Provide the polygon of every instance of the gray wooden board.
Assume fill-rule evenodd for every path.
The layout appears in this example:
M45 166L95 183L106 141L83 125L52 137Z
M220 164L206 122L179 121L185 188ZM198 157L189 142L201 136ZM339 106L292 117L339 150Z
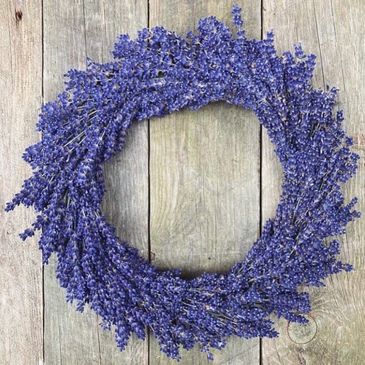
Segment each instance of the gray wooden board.
M122 33L129 33L134 36L137 30L147 25L147 1L124 2L114 1L78 1L68 0L55 2L51 1L44 1L44 91L46 100L52 100L62 88L63 75L69 68L85 68L86 55L99 62L105 62L111 58L110 52L117 36ZM95 314L88 310L81 314L75 311L74 306L65 303L65 292L59 286L55 276L55 267L54 262L45 269L44 287L45 305L44 317L45 321L45 364L89 365L94 364L148 364L148 343L132 338L125 352L121 352L116 348L113 333L102 331L98 324L99 320ZM126 149L119 155L105 166L107 191L104 205L107 216L116 227L120 236L131 241L147 255L148 241L147 233L148 215L148 174L147 169L148 155L147 124L139 124L131 129Z
M186 275L196 275L204 271L223 271L242 258L259 235L261 222L273 215L280 193L281 171L265 132L261 130L253 113L220 103L214 103L197 112L183 111L164 118L137 123L130 129L125 150L105 165L107 192L103 208L108 218L116 227L120 237L129 241L161 268L182 268ZM33 130L42 99L42 77L44 101L52 100L62 88L63 74L71 67L84 68L86 56L102 62L108 61L113 43L120 33L136 34L136 30L148 25L162 25L181 34L196 27L200 16L213 15L230 22L231 1L204 0L52 1L0 1L0 86L9 97L0 99L0 112L3 127L0 132L1 206L7 201L30 173L30 168L20 159L24 148L39 138ZM152 333L146 342L132 338L125 352L119 352L115 345L113 333L100 330L98 317L87 309L82 315L65 302L65 293L57 284L54 261L42 271L41 258L37 248L37 237L22 245L16 234L34 219L33 211L21 208L10 214L0 213L2 220L0 256L0 365L27 364L71 365L96 364L173 364L160 351ZM306 51L317 53L318 66L314 85L321 87L327 85L340 87L339 106L345 110L345 127L354 138L356 151L361 155L359 174L345 187L348 198L357 195L360 199L359 209L365 212L364 175L365 128L363 108L365 72L364 36L365 2L358 0L306 0L234 1L242 6L248 35L259 39L262 32L274 28L279 52L292 48L293 43L301 41ZM356 272L336 276L328 280L326 288L311 291L313 303L309 326L299 326L278 320L280 338L262 341L262 353L258 340L231 339L226 349L215 353L215 364L260 364L260 357L263 364L363 364L365 360L365 336L364 219L350 225L343 241L343 258L355 265ZM190 352L183 351L182 364L207 364L206 356L196 348Z
M243 257L259 234L260 213L259 176L260 129L259 124L252 113L223 103L208 106L199 111L183 111L161 119L152 119L150 125L150 165L151 219L150 224L152 257L155 264L163 268L181 268L190 275L195 275L204 271L224 270ZM198 19L203 16L213 15L230 23L232 1L173 1L151 0L150 5L150 26L162 25L181 34L196 28ZM259 340L231 339L224 352L215 352L215 364L259 364ZM247 19L247 29L249 36L260 38L260 2L240 1ZM206 355L197 348L189 352L183 351L182 364L207 364ZM150 364L173 364L159 350L157 342L152 337L150 351Z
M302 1L283 0L275 1L264 0L264 31L274 28L276 33L276 44L280 52L292 48L293 43L302 42L305 52L317 54L317 67L314 83L316 87L337 86L340 90L338 107L345 110L345 130L354 137L354 150L361 156L359 172L345 188L346 197L358 196L360 201L358 208L365 214L364 173L365 126L363 109L365 72L365 44L363 35L365 14L365 2L348 0ZM309 317L309 325L301 326L280 321L278 326L281 336L274 340L263 340L263 364L289 364L328 365L341 364L362 365L365 361L365 323L364 319L365 307L365 242L364 235L365 227L364 218L349 225L346 236L341 238L343 245L343 260L353 263L356 271L348 274L343 273L326 280L327 287L310 291L313 299L313 307ZM262 171L263 191L263 218L271 216L278 200L280 173L277 164L271 164L275 159L268 138L263 140L263 167Z
M40 0L22 5L6 0L0 0L0 88L1 92L0 107L1 128L0 133L0 174L1 178L0 197L0 218L1 222L0 255L0 364L37 365L42 361L43 346L42 315L42 265L36 237L22 244L17 234L32 222L35 216L31 210L21 208L7 215L3 209L5 203L11 199L15 189L19 189L24 179L28 177L31 171L21 158L23 152L26 147L37 140L37 136L34 132L34 124L42 99L42 51L41 30L42 9Z

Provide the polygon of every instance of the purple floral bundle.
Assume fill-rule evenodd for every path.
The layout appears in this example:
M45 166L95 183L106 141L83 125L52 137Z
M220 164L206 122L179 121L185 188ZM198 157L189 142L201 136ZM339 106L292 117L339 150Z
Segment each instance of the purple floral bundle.
M121 35L115 45L111 62L101 64L88 60L86 70L70 70L64 91L59 94L56 100L43 105L37 127L42 136L41 141L27 148L23 157L32 167L33 173L5 209L12 210L18 205L33 206L38 214L33 226L20 235L25 239L41 229L39 244L45 264L53 252L58 256L57 276L61 286L66 289L68 301L76 301L79 311L87 304L102 318L104 328L114 328L118 348L124 349L132 332L144 340L148 327L160 343L161 351L178 360L180 348L190 349L196 344L212 358L211 348L223 349L228 337L234 335L245 338L277 336L270 314L283 317L290 321L305 322L304 314L310 311L309 294L303 290L305 286L322 286L325 278L342 270L349 271L352 267L338 260L340 242L330 237L344 233L347 223L360 215L353 209L356 198L346 204L340 187L356 172L358 156L350 150L352 142L342 128L343 114L340 110L334 113L337 89L322 90L313 88L311 82L315 65L315 55L305 55L298 44L294 53L276 54L272 31L262 40L246 39L239 8L235 6L232 11L235 34L225 25L212 16L200 20L197 34L190 32L184 38L161 27L141 30L134 41L127 35ZM281 197L274 218L267 221L261 236L253 245L246 257L225 273L205 273L193 279L183 279L179 270L161 271L140 256L137 250L117 237L115 231L102 214L101 205L105 190L102 163L123 149L127 131L133 122L166 115L185 108L196 109L215 101L223 101L254 111L260 123L266 128L284 172Z

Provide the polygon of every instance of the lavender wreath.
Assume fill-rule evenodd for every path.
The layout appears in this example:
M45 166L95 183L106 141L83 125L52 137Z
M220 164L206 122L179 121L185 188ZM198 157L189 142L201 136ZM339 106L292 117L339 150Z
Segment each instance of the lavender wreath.
M352 142L342 128L343 114L341 110L334 113L337 92L335 88L323 90L313 88L311 82L315 65L315 55L305 55L300 45L296 45L294 53L276 54L272 31L262 40L246 39L239 7L234 6L232 11L235 34L213 16L199 20L198 34L190 32L184 38L161 27L141 30L134 41L127 35L120 35L113 51L114 61L102 64L87 60L86 70L69 70L64 91L59 94L56 100L43 105L37 126L42 135L41 141L27 148L23 157L33 168L33 175L25 181L21 190L6 207L7 212L18 205L33 206L38 213L33 225L21 234L22 239L32 236L36 230L41 230L39 244L45 265L53 252L58 256L57 276L61 286L66 289L68 301L75 301L80 312L87 303L102 319L102 327L115 329L116 345L123 351L132 332L144 340L148 327L158 340L162 351L172 358L180 359L180 348L190 349L196 344L212 358L211 348L223 349L228 337L234 335L245 338L277 336L270 314L285 317L288 321L306 322L304 314L310 311L310 297L303 287L324 285L323 279L338 272L351 270L352 266L337 260L341 245L333 236L344 234L347 223L360 215L354 208L356 198L345 204L341 187L356 171L358 156L350 150ZM224 273L205 273L190 280L182 278L180 270L160 271L140 256L137 250L117 237L114 229L106 220L101 210L104 188L102 164L123 148L127 130L133 122L164 115L186 108L197 109L209 103L221 100L253 111L267 131L283 169L282 192L275 217L266 222L261 235L243 260Z

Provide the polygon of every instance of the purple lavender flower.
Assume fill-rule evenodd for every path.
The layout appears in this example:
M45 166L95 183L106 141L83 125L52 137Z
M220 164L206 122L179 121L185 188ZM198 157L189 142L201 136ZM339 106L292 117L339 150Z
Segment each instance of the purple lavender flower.
M273 313L290 321L305 322L304 314L310 310L309 295L298 288L323 285L327 276L352 268L337 259L341 246L336 239L326 243L332 236L343 234L347 223L360 215L353 210L356 200L346 204L340 186L352 177L356 171L358 156L350 150L352 142L342 128L343 112L333 113L337 94L337 89L321 90L313 88L311 82L315 65L315 55L308 55L297 45L294 53L286 52L280 57L276 53L271 32L262 40L246 39L239 7L234 7L232 13L237 32L234 37L229 28L214 17L200 19L197 35L189 32L185 38L163 28L142 29L135 41L123 34L115 43L112 62L100 64L88 59L86 70L70 70L64 91L60 93L55 101L43 105L37 126L42 135L40 142L27 148L23 157L33 168L33 175L25 181L21 190L5 208L9 211L18 205L33 206L38 214L35 223L21 234L22 239L32 236L36 230L42 230L39 244L45 264L54 252L58 257L57 276L61 286L65 288L68 301L76 301L80 311L87 304L101 317L105 328L115 327L117 347L124 349L132 332L143 340L149 327L158 340L162 351L170 357L179 359L179 348L191 349L196 343L211 357L210 348L223 349L228 337L234 335L246 338L278 335L269 316ZM127 132L133 122L166 115L184 108L197 109L214 101L224 101L254 111L261 124L266 128L284 172L281 198L274 218L267 221L260 237L243 260L223 274L203 274L191 280L182 279L180 271L160 271L140 256L137 250L117 237L115 231L105 219L101 207L104 191L102 163L123 149Z

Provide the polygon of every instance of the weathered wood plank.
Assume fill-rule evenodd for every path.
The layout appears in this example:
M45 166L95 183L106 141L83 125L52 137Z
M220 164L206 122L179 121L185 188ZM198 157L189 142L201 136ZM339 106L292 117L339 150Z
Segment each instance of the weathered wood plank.
M19 189L24 179L30 175L30 169L21 158L24 149L30 144L36 142L37 136L34 130L34 126L42 96L42 6L39 0L21 4L4 0L0 0L0 87L2 94L0 105L1 128L0 133L0 163L1 179L0 202L1 235L0 256L0 363L6 365L37 365L42 362L43 351L42 306L42 267L36 239L30 239L22 245L18 232L30 225L35 217L32 211L19 207L14 213L6 214L3 210L4 204L12 198L15 188Z
M345 126L349 134L354 137L355 148L362 158L358 174L345 188L348 198L356 195L360 198L359 210L365 211L364 175L365 125L362 105L365 95L363 84L365 80L363 22L365 15L365 4L362 0L304 1L280 0L275 2L264 0L264 30L274 28L277 37L276 43L280 51L291 49L293 43L300 41L304 44L306 52L316 52L318 64L314 85L321 87L327 85L340 87L339 106L345 110ZM343 258L348 262L352 262L358 270L349 274L341 274L327 280L328 287L311 291L313 300L313 309L310 315L310 325L300 326L280 321L278 328L282 335L277 340L263 340L263 364L365 364L365 324L364 320L365 310L365 273L363 269L365 265L365 240L364 235L365 223L363 219L349 225L347 234L343 240ZM271 163L275 159L269 142L265 135L263 142L263 168L262 172L263 190L263 216L266 218L273 214L275 206L278 200L280 173L278 166Z
M150 224L151 254L154 264L162 268L181 268L189 275L200 273L204 271L226 270L246 253L259 234L259 124L252 113L221 103L217 103L197 112L183 111L162 119L150 120L150 161L151 219ZM196 27L199 17L213 15L230 22L230 14L233 1L175 1L151 0L150 5L150 26L162 25L182 34ZM215 364L259 364L259 340L250 341L235 339L230 341L226 349L215 356ZM249 36L260 37L260 2L234 1L243 6ZM173 364L160 351L156 340L151 336L150 357L150 364ZM189 352L183 351L181 364L207 364L206 356L196 349Z
M88 309L82 314L76 313L74 307L65 303L65 293L59 286L55 274L55 260L44 269L44 284L45 310L44 314L45 328L44 344L45 348L45 364L99 364L100 357L98 343L97 321L95 316ZM80 68L84 67L86 54L84 9L82 1L68 1L58 2L57 8L54 2L44 1L44 101L53 100L63 87L63 74L71 67Z
M105 174L107 191L104 202L104 210L110 222L116 227L119 237L128 240L134 247L138 247L145 257L148 258L148 122L132 125L124 151L105 165ZM117 0L110 1L94 0L85 3L87 55L99 62L105 62L111 59L110 52L118 35L122 33L128 33L132 36L136 36L136 31L147 26L148 5L146 0L121 2ZM148 341L143 342L135 338L131 340L125 351L121 352L116 346L113 334L109 331L100 331L99 335L101 364L131 364L142 365L148 363Z
M56 3L45 0L44 9L44 44L45 48L44 63L44 87L46 100L53 99L62 87L62 75L71 67L84 68L86 55L102 63L111 59L110 52L117 35L127 32L133 34L138 29L147 25L147 0L125 2L113 1L106 2L96 0L87 2L79 1L65 1ZM116 347L112 332L102 332L98 325L98 317L88 309L82 314L76 313L74 308L65 303L64 292L58 285L54 273L55 267L53 263L45 270L45 358L47 364L75 364L79 365L102 364L148 364L148 344L134 339L122 354ZM125 151L105 166L107 193L104 206L107 215L117 229L120 236L131 241L134 245L144 250L147 256L148 238L148 148L147 123L132 127Z

